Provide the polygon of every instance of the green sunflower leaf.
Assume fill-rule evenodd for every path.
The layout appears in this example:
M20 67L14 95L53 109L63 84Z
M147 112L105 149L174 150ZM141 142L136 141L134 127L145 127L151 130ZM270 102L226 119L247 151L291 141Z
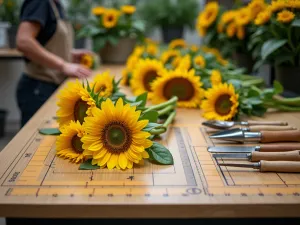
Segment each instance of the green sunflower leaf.
M59 129L57 128L41 128L40 130L39 128L39 133L45 135L60 135L61 133Z
M154 129L157 128L161 128L164 126L162 124L154 123L148 123L148 125L142 130L148 132L149 132Z
M149 111L143 114L139 119L140 120L149 120L149 122L156 123L158 119L158 115L159 116L157 111L150 110L152 111Z
M165 165L173 165L174 163L173 157L169 150L160 144L156 142L153 142L153 145L149 148L145 150L148 152L150 159L151 160L160 164Z
M97 165L92 165L92 159L90 159L80 164L79 169L80 170L95 170L101 168Z
M274 88L275 94L281 94L284 90L284 89L281 83L275 80L273 84Z
M138 96L137 95L136 101L142 101L142 105L141 103L140 106L145 107L145 106L147 102L147 100L148 92L146 92L142 94Z

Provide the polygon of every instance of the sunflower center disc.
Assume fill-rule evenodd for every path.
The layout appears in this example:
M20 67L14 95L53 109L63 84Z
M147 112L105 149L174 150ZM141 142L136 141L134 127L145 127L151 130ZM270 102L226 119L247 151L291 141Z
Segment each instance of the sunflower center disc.
M228 115L226 114L230 113L232 104L230 100L230 95L226 95L228 94L224 95L223 95L218 98L215 104L215 109L218 114L223 115Z
M213 14L213 12L211 11L209 11L206 16L206 19L210 19L210 18Z
M72 139L71 141L73 149L78 153L82 153L84 151L82 147L83 144L80 139L76 134Z
M113 16L109 16L108 19L108 21L113 21Z
M191 99L194 95L195 90L194 89L193 85L187 80L183 78L174 78L166 83L164 90L164 96L168 99L172 98L173 96L177 96L180 102L181 101L187 101Z
M122 124L118 122L114 123L112 123L107 125L104 129L103 137L104 139L105 146L110 152L114 153L123 152L127 150L131 143L131 137L130 132L127 127Z
M155 71L150 71L146 73L143 81L144 82L144 86L147 91L151 91L151 84L157 77L157 72Z
M82 124L84 122L84 118L87 116L86 112L88 109L88 105L82 100L78 100L75 105L74 108L74 120L77 121L77 120Z

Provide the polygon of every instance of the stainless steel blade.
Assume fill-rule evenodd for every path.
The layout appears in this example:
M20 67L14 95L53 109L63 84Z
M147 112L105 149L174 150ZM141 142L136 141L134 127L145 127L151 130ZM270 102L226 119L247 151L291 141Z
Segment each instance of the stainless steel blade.
M211 155L215 158L219 158L234 159L249 159L249 154L250 154L250 158L251 157L251 153L221 153L218 153Z
M258 163L245 164L235 163L219 163L219 166L235 167L249 168L253 168L258 169L260 167Z
M228 141L243 142L245 141L245 138L244 131L240 130L234 130L236 129L232 130L221 131L217 133L210 136L210 138L216 139L220 139Z
M217 146L213 146L215 147L208 147L208 151L212 153L247 153L251 152L256 151L259 149L259 146L242 146L244 147L236 146L221 146L223 147Z

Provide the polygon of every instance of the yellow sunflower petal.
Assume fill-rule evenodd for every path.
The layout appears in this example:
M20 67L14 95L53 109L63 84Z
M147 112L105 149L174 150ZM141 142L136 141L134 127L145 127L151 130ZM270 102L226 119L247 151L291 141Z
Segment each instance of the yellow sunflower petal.
M119 155L118 162L119 166L123 169L126 169L128 161L127 158L124 153L122 153Z

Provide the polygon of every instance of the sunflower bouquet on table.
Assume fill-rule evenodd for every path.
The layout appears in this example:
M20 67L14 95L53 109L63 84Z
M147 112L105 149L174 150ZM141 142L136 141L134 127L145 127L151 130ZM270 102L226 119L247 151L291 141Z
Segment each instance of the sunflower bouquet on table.
M123 94L119 92L118 84L108 71L96 76L92 82L82 83L78 81L68 83L67 87L61 90L59 95L57 115L59 126L61 133L57 139L56 146L57 156L67 159L75 163L82 163L80 169L114 168L121 169L128 169L132 168L134 164L143 165L144 159L165 165L173 164L173 158L169 150L157 142L153 141L153 138L166 132L169 125L175 117L177 98L173 98L161 104L146 107L147 94L145 93L133 98L128 98Z
M135 6L129 5L125 5L120 8L114 8L96 7L92 9L92 14L93 16L90 20L87 25L82 28L79 32L77 36L79 37L89 37L93 39L93 43L94 49L97 53L101 49L107 44L116 45L118 44L121 38L134 38L139 40L143 38L145 29L144 22L135 17L135 13L136 9Z

